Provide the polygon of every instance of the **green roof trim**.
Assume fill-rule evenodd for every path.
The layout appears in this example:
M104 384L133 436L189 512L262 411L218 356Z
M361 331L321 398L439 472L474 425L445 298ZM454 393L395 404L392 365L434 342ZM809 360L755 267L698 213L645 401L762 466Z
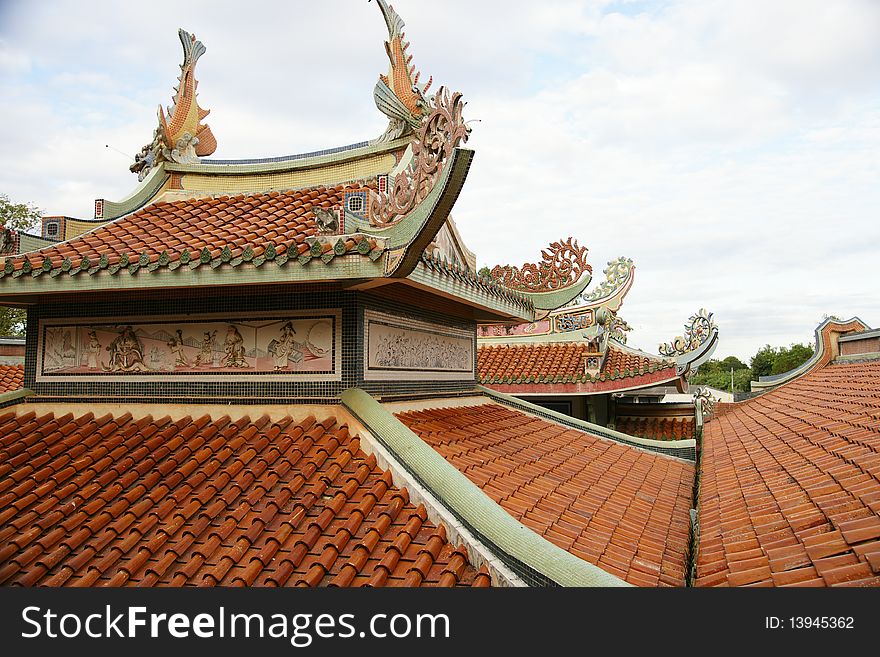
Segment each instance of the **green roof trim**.
M506 556L505 561L513 560L561 586L587 587L608 586L631 586L623 580L575 556L552 543L517 521L482 490L389 412L375 399L361 389L353 388L342 393L341 400L344 406L363 423L417 481L426 488L496 554Z
M581 294L591 282L592 278L591 274L585 274L580 280L569 286L560 289L547 292L539 292L519 291L520 294L531 300L535 308L541 310L554 310L567 305Z
M21 402L26 398L35 394L34 391L28 388L21 388L19 389L10 391L0 394L0 408L3 408L17 404Z
M167 172L207 174L223 176L250 175L268 173L278 173L319 168L388 153L406 148L410 144L411 134L386 143L372 144L348 150L342 150L326 154L309 157L301 157L293 156L289 159L276 159L272 161L246 162L239 163L233 162L216 163L209 160L201 163L189 164L181 164L167 161L162 163Z
M689 439L674 441L663 441L644 438L627 434L596 424L575 418L537 405L520 398L496 391L482 385L477 385L479 392L500 404L541 416L554 422L617 442L686 460L693 461L696 444L695 440Z
M392 251L403 248L404 252L387 274L392 277L401 278L408 276L416 267L425 250L446 221L462 189L474 156L473 150L456 147L446 162L432 189L418 205L402 219L390 227L371 230L370 235L384 239L388 250Z
M103 218L96 220L78 220L93 222L96 226L104 224L136 211L150 202L165 185L170 178L165 169L165 163L160 163L152 169L144 180L125 198L117 202L103 199Z

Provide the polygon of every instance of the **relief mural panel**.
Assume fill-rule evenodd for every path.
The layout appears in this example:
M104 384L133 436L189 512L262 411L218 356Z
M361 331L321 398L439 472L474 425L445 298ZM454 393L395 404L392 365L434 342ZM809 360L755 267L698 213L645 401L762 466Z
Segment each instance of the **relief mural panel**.
M407 320L367 310L365 314L365 380L469 380L474 378L474 335L469 331L413 320Z
M282 315L270 314L239 316L233 319L212 315L154 319L148 318L124 318L109 324L106 319L41 320L37 380L153 380L158 376L163 380L211 380L257 374L263 379L337 380L341 378L340 346L341 316L339 311L292 311Z
M478 337L485 338L512 336L542 335L550 332L552 328L551 319L545 319L537 322L525 323L514 325L486 324L478 325L477 330Z

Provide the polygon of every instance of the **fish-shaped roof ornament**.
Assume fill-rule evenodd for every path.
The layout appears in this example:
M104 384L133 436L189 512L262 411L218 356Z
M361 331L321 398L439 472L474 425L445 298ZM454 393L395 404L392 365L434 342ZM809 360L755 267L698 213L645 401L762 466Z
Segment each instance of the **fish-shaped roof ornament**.
M394 9L383 0L376 0L386 23L389 35L385 45L390 64L388 75L381 75L374 88L374 99L379 110L389 117L389 125L384 134L373 141L377 143L393 140L417 128L428 111L428 102L425 96L432 82L431 77L426 84L419 84L420 74L411 62L413 56L407 54L409 43L404 40L404 22Z
M196 92L198 83L195 77L195 67L199 58L206 52L206 48L193 34L179 28L178 35L183 47L184 57L174 97L166 112L160 104L158 111L158 125L151 143L143 147L130 168L143 180L151 169L160 161L168 160L180 163L198 163L200 157L210 155L216 150L217 142L209 126L201 122L210 112L199 107Z

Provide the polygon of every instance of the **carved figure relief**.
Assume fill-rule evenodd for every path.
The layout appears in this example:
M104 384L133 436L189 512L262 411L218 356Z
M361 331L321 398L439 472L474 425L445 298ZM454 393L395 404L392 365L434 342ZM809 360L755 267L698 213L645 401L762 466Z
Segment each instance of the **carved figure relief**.
M107 362L102 363L102 370L110 372L144 371L148 369L143 360L143 346L131 326L125 326L105 349L110 354Z
M365 313L366 346L365 355L365 379L417 380L426 376L433 378L464 379L472 377L474 370L474 345L473 334L466 331L414 320L404 320L369 311Z
M229 375L239 373L271 373L330 375L334 378L340 373L338 354L340 319L338 311L323 314L300 311L287 317L225 320L183 318L179 321L156 322L135 318L123 324L106 324L98 320L76 325L56 323L41 327L42 338L39 351L38 377L84 376L101 378L112 375L128 376L160 374L186 377L194 375ZM326 375L317 380L329 380Z

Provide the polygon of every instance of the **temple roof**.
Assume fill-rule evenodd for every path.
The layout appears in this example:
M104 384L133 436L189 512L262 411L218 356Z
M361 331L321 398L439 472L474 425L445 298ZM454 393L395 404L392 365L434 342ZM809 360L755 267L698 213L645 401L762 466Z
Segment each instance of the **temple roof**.
M745 402L730 404L705 426L699 504L700 537L696 584L704 586L743 585L880 586L880 365L880 361L825 364L773 390Z
M519 521L564 550L632 584L648 586L679 586L684 585L689 534L694 465L686 461L650 452L556 424L495 403L431 408L427 400L419 410L397 412L400 420Z
M159 202L67 241L43 249L37 253L8 260L14 271L20 271L27 257L33 267L48 272L62 270L64 263L68 262L67 273L81 271L90 273L137 264L147 254L140 266L183 264L198 260L205 252L209 261L221 258L225 247L229 253L226 262L264 257L270 246L277 256L285 255L294 258L311 251L307 239L318 234L314 208L329 208L341 202L345 191L364 189L358 185L338 185L331 188L319 187L294 191L187 199L174 202ZM376 240L364 237L365 246L347 236L344 252L367 254L379 247ZM334 251L334 244L326 244L327 251ZM190 257L181 257L186 250Z
M490 576L469 564L467 551L450 544L444 526L429 521L424 507L410 502L407 490L395 487L390 476L335 417L292 419L184 417L179 419L85 414L6 414L0 416L0 545L0 583L29 585L364 586L488 586Z
M500 345L481 345L478 350L478 369L481 383L508 392L508 387L539 384L549 392L567 392L590 393L637 387L677 380L675 362L610 344L598 371L588 371L584 366L589 357L601 358L603 354L595 353L586 342L551 342L539 343Z
M437 273L450 275L430 292L448 298L457 267L433 267L437 258L463 267L474 260L451 224L450 213L465 182L474 152L461 147L472 131L463 117L463 95L441 86L428 96L431 81L420 83L403 35L403 20L384 0L378 4L388 30L386 45L390 69L376 84L373 100L390 121L386 133L370 141L284 158L261 158L239 161L201 159L215 151L218 141L203 120L209 112L198 106L195 66L207 49L191 32L178 30L184 56L171 107L160 109L152 141L143 147L131 169L138 174L139 186L123 201L95 200L96 228L73 238L67 230L58 233L70 239L21 255L6 256L0 269L0 302L29 303L40 293L228 284L321 282L347 280L406 279L421 267L423 280L412 280L417 287ZM550 283L534 289L489 279L461 287L459 300L476 309L472 314L481 321L533 321L536 309L553 309L570 302L587 287L590 269L583 260L586 250L571 239L555 243L541 255L552 260ZM268 260L280 265L294 259L302 266L319 257L324 263L349 254L364 256L341 267L307 268L272 274L252 271ZM125 283L108 279L124 268L131 273L178 270L176 274L148 279L138 276ZM207 264L218 274L186 273ZM236 275L218 278L224 271L241 266Z

